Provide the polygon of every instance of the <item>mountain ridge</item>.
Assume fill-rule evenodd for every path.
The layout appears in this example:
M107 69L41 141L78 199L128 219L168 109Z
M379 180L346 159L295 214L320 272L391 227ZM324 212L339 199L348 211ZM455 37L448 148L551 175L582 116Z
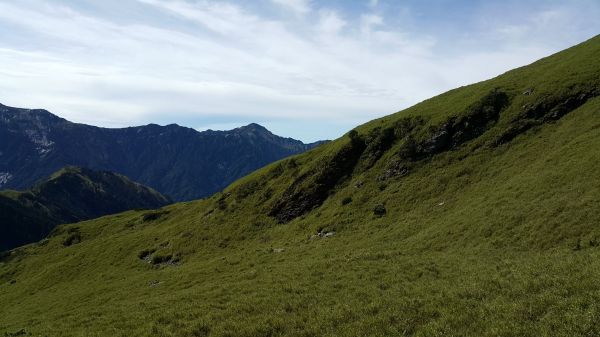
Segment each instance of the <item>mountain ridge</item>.
M43 109L22 109L3 106L0 110L0 188L24 189L62 167L70 165L117 172L151 187L180 201L205 197L222 189L235 179L276 160L311 149L323 142L305 144L297 140L277 136L258 124L254 124L227 131L211 131L199 132L193 129L173 124L162 126L155 124L123 128L104 128L70 122Z
M38 241L45 237L59 224L72 223L139 208L158 208L173 202L170 199L151 189L142 185L131 181L124 176L105 171L94 171L86 168L66 167L56 172L27 191L0 191L0 250L14 249L18 246Z

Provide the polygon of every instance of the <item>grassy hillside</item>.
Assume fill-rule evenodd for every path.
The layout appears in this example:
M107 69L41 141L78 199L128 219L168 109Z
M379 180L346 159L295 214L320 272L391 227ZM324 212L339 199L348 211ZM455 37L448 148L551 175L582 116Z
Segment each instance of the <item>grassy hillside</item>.
M491 80L454 90L396 114L362 125L342 138L295 157L275 163L234 183L224 192L209 199L172 205L157 211L134 211L68 226L61 226L49 241L14 250L0 265L0 331L46 336L600 336L600 177L600 40L599 36L578 46ZM65 247L62 243L74 230L81 234L81 243Z
M0 191L0 251L2 251L37 241L47 236L54 227L60 224L77 222L132 209L151 209L160 207L171 203L170 199L147 187L131 181L124 176L112 173L73 167L67 167L56 172L50 177L40 182L33 188L25 192L11 191Z

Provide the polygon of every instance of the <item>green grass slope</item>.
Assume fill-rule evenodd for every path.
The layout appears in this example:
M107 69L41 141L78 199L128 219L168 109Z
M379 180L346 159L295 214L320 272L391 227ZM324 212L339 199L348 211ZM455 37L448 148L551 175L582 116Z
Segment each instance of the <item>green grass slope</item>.
M54 227L60 224L77 222L132 209L151 209L160 207L171 203L170 199L147 187L131 181L122 175L106 172L74 167L67 167L56 172L50 177L42 181L31 189L23 192L11 191L0 191L0 251L2 251L37 241L47 236Z
M365 124L342 138L298 156L275 163L244 178L210 199L172 205L157 211L130 212L59 228L47 242L14 250L0 264L0 331L45 336L596 336L600 334L600 124L600 42L599 36L575 47L493 79L445 93L399 113ZM62 243L76 231L82 242L66 247Z

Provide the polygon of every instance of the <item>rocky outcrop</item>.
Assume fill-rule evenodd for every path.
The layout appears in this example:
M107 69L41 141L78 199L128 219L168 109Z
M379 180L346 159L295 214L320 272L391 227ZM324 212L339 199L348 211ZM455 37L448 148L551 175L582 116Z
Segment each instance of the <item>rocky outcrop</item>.
M308 172L295 179L295 180L286 190L281 198L275 204L270 211L269 215L275 218L279 223L284 223L304 214L321 205L327 198L334 187L342 180L350 175L354 169L366 147L365 141L354 131L349 133L349 139L330 159L325 162L319 163L319 167L314 167Z
M522 110L518 116L512 120L510 124L491 142L491 146L498 146L509 142L516 137L534 127L546 123L556 121L583 105L590 99L600 95L600 91L597 87L585 90L581 90L565 93L561 95L541 97L538 101L523 106ZM532 89L529 95L533 93Z

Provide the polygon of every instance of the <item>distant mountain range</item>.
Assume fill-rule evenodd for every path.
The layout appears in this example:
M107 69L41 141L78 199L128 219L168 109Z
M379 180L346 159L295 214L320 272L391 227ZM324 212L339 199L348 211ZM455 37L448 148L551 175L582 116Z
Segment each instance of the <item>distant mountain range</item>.
M143 126L115 129L103 128L70 122L45 110L13 108L0 104L0 189L25 189L58 170L69 165L116 172L148 186L178 201L183 201L205 197L221 190L235 180L265 165L288 156L306 151L321 143L305 144L297 140L276 136L258 124L252 124L229 131L210 131L199 132L193 129L176 125L161 126L153 124Z
M0 191L0 251L12 248L42 239L58 224L71 223L134 209L153 209L169 204L171 200L152 189L131 181L123 176L108 172L102 172L72 167L68 167L60 170L30 190L24 192L10 191Z

